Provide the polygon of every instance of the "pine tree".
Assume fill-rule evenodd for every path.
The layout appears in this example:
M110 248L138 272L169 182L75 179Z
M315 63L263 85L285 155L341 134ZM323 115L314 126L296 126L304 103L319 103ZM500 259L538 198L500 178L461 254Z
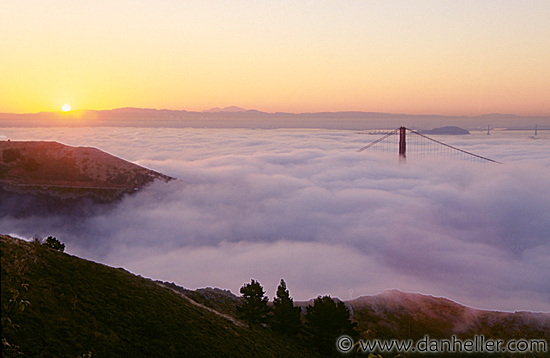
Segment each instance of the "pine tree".
M347 307L340 300L337 305L334 300L329 296L318 296L314 301L314 306L307 306L307 311L305 317L308 330L312 336L313 342L320 354L327 355L334 354L336 349L336 341L339 336L346 334L352 336L356 335L354 329L357 324L350 319L350 313Z
M240 317L248 323L251 329L256 324L267 323L267 316L271 309L267 304L268 303L268 299L263 288L258 281L251 279L251 283L245 284L241 287L240 292L245 300L242 305L237 305L237 311Z
M301 324L301 307L294 307L293 300L290 296L284 280L282 278L278 287L276 295L273 302L274 309L271 324L273 330L290 336L294 336L299 332Z

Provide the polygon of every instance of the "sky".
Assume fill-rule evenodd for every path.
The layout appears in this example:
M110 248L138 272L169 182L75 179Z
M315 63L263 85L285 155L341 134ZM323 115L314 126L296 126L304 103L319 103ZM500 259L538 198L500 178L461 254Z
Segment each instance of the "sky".
M67 103L74 109L107 109L130 107L202 111L213 107L237 106L269 112L307 112L351 110L418 114L477 115L489 113L512 113L520 115L550 115L550 3L546 0L464 0L390 0L386 1L352 0L348 1L284 0L183 1L179 0L148 1L144 0L88 1L49 0L1 0L0 5L0 112L27 113L58 111Z
M550 135L542 130L536 140L528 137L533 133L504 131L474 132L468 136L443 136L436 138L459 148L505 163L501 165L475 163L446 158L416 156L410 141L407 164L400 164L396 154L357 150L379 137L354 131L281 129L273 130L251 129L105 128L0 128L0 137L15 140L55 140L71 145L95 146L110 153L180 179L169 183L157 183L123 200L113 210L75 219L62 216L20 218L0 217L0 232L24 238L55 236L66 244L66 253L122 268L145 277L173 282L190 289L210 286L228 289L237 295L241 286L254 278L260 282L271 300L282 277L286 280L291 295L297 300L306 300L327 294L345 299L374 294L393 288L447 298L475 308L512 311L519 310L550 311L550 157Z

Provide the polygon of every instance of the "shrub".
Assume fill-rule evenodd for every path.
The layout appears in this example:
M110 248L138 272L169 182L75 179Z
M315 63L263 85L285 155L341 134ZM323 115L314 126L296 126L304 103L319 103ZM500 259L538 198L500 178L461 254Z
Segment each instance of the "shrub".
M65 248L65 244L61 243L59 240L54 237L50 236L48 236L48 237L43 244L54 249L58 251L63 252Z

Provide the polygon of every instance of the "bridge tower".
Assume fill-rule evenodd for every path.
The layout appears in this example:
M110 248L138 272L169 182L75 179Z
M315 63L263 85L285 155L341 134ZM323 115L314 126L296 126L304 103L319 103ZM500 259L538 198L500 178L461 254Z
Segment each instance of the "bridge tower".
M399 130L400 130L399 150L399 154L400 162L404 162L406 158L406 127L402 126Z

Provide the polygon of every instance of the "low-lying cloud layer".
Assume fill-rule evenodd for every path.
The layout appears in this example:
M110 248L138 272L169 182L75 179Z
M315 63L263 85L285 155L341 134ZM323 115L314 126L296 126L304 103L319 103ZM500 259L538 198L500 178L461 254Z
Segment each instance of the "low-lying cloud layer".
M128 197L115 208L104 214L75 221L60 217L20 219L0 218L0 232L26 237L54 235L66 243L68 252L157 279L172 281L189 288L212 286L230 289L237 293L240 286L252 278L258 279L272 298L280 278L285 278L294 297L302 301L324 293L346 299L394 288L446 297L479 308L511 310L550 310L550 157L550 140L529 140L526 133L502 133L438 138L462 148L507 164L489 165L437 158L409 159L407 165L398 165L397 155L355 151L378 137L347 131L234 129L230 130L105 128L53 129L3 129L5 135L13 139L57 140L72 145L92 145L129 160L180 179L175 182L155 184L134 196Z

